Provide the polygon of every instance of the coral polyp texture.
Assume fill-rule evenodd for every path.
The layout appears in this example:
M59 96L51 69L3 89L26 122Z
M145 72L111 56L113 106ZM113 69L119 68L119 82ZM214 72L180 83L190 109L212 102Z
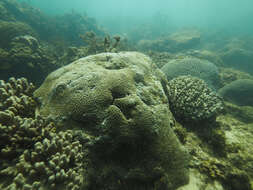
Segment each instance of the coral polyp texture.
M63 131L56 134L56 127L52 121L43 118L39 115L35 116L36 102L32 95L35 88L32 83L30 83L24 78L18 79L10 78L8 82L0 81L0 156L0 179L1 177L0 189L41 189L45 188L54 189L80 189L84 183L83 166L83 157L82 146L78 140L76 140L71 131Z
M33 130L28 129L27 126L31 123L28 118L30 117L34 117L35 103L34 99L31 96L34 90L34 86L31 84L29 84L25 78L18 79L10 78L8 82L0 81L0 149L1 147L0 157L8 162L8 160L16 159L32 141L30 137L37 132L33 127Z
M188 75L200 78L204 80L208 85L208 86L212 88L216 88L219 83L219 72L217 67L213 63L203 59L201 59L190 57L185 57L187 58L179 59L175 59L170 61L161 68L161 69L166 75L168 80L170 80L177 77L185 75Z
M205 121L214 120L218 114L222 112L223 108L223 102L221 98L211 89L207 85L203 80L196 77L188 76L180 76L168 82L169 89L169 93L168 91L169 97L170 107L173 113L179 121L183 121L198 122Z
M35 103L35 102L31 97L35 88L32 83L29 84L27 80L24 78L16 79L11 77L7 83L5 81L1 80L0 81L0 115L1 121L5 122L9 122L7 120L7 115L9 115L9 117L13 117L14 115L18 115L24 117L30 117L34 115Z
M51 73L46 79L42 85L34 94L42 102L39 111L43 116L49 116L59 123L63 128L67 128L71 127L72 130L78 130L80 136L89 134L90 140L88 144L90 165L87 170L89 182L88 189L147 189L145 190L157 189L172 190L188 182L188 156L173 131L171 127L174 120L169 108L167 96L166 78L146 55L136 52L123 52L119 53L103 53L83 58L76 61Z
M18 188L23 186L24 187L32 189L42 188L55 189L71 189L75 190L80 189L84 182L84 174L82 146L79 141L74 140L73 134L71 130L63 132L62 131L57 134L53 132L49 132L44 134L43 139L37 141L34 145L33 149L25 150L23 154L19 158L16 168L19 174L14 178L14 182L9 186Z

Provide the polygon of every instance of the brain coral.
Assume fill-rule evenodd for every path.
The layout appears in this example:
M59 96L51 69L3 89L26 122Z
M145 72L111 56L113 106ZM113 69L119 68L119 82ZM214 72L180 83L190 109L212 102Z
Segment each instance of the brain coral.
M173 121L172 115L169 109L166 93L166 78L147 56L136 52L122 52L120 53L103 53L86 57L78 60L68 65L57 70L49 75L39 89L35 91L35 96L40 100L41 104L39 111L42 115L49 116L56 119L64 127L70 127L79 131L79 134L88 133L92 140L89 144L89 153L90 167L87 169L90 181L89 188L94 189L157 189L172 190L188 182L188 157L172 130L170 125Z
M196 77L188 76L181 76L176 78L169 81L169 93L168 91L169 96L170 106L173 113L179 120L186 121L196 122L215 119L217 115L223 110L223 103L220 97L213 91L209 88L203 80Z
M202 79L212 88L217 87L217 85L219 81L219 75L218 68L212 63L206 60L190 57L185 57L187 58L173 60L164 65L161 69L166 75L168 80L170 80L179 76L186 75L190 75Z

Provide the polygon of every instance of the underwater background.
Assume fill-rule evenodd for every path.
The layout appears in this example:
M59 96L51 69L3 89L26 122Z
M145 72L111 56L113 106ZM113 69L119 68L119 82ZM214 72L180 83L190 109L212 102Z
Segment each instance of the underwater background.
M253 0L211 0L162 0L158 1L75 0L0 0L0 189L7 190L120 190L253 190L253 4Z

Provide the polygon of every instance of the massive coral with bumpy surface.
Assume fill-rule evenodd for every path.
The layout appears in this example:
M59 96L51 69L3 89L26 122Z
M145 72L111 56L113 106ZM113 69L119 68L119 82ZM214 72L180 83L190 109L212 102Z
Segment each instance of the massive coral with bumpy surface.
M189 75L203 79L208 85L209 87L213 88L217 88L217 84L219 84L219 73L218 69L213 63L203 59L201 59L190 57L185 57L187 58L180 59L176 59L172 60L163 66L161 69L166 75L168 80L170 80L177 77L185 75Z
M215 92L210 89L204 81L196 77L188 76L180 76L168 82L169 89L169 93L168 91L169 97L170 107L173 113L179 121L187 121L198 122L208 120L214 120L219 113L223 110L223 104L222 100Z
M253 80L251 79L239 79L230 83L223 87L224 88L219 89L218 93L227 101L231 102L240 106L253 106L253 101L252 97L253 91Z
M89 154L90 166L88 170L89 185L88 189L109 189L113 190L122 189L141 189L150 190L156 189L173 190L180 186L188 182L188 157L171 128L172 124L174 120L170 111L166 94L167 90L166 83L166 78L147 56L137 52L123 52L119 53L103 53L83 58L57 70L49 75L39 89L35 92L35 96L41 101L40 114L53 117L60 122L63 127L70 127L79 131L80 135L88 133L92 140L89 143Z

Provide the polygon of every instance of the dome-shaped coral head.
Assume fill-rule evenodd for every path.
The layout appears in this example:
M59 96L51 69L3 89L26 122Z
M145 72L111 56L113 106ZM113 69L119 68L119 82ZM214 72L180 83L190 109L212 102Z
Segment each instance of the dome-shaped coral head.
M221 113L223 109L223 102L222 98L217 95L215 91L208 87L206 83L201 79L195 77L189 76L182 76L172 79L169 83L169 98L170 106L171 110L178 121L187 122L191 122L214 121L217 115Z

